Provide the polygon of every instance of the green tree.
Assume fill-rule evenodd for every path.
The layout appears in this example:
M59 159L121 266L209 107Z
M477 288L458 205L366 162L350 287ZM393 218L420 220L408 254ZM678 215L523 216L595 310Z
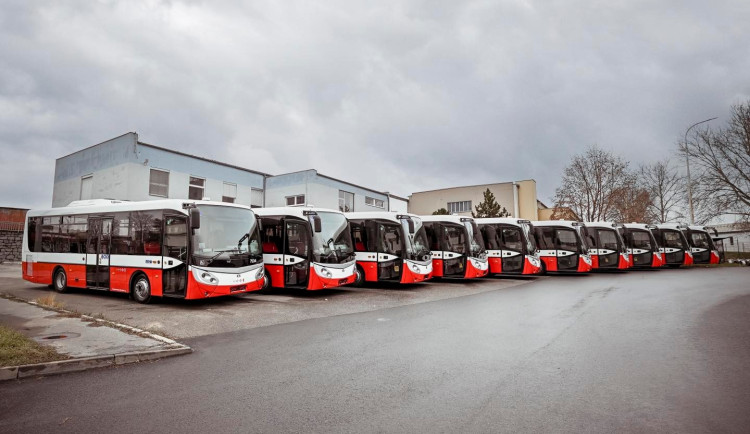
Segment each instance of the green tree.
M444 208L440 208L432 213L432 215L448 215L450 214L448 210Z
M483 193L484 197L483 202L476 206L475 207L476 213L472 211L472 216L476 218L493 217L507 217L511 215L506 208L497 203L494 194L488 189Z

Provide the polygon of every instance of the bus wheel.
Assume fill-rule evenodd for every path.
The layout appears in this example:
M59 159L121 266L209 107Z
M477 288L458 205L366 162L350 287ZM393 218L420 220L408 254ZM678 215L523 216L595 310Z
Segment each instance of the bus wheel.
M364 273L361 267L356 265L355 270L355 279L353 283L351 284L354 286L362 286L364 282Z
M266 290L270 289L271 285L271 279L269 275L267 270L264 270L263 280L263 284L262 285L261 290Z
M151 295L150 284L148 279L144 274L139 274L132 283L131 288L131 293L133 297L137 302L145 304L149 303L151 299Z
M62 268L58 268L55 272L53 279L53 283L52 287L56 292L61 293L66 292L67 288L67 277L65 272Z

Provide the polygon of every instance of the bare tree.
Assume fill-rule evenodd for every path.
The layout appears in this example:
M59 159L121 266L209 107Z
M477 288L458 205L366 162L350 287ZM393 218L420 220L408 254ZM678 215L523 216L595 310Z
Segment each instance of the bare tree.
M650 210L652 202L651 194L649 190L644 188L639 188L636 184L634 176L631 184L619 189L612 194L615 196L614 205L614 214L611 220L626 223L630 222L649 223L653 223L653 216Z
M680 211L684 210L684 195L687 187L684 179L679 173L676 167L672 166L669 159L642 166L640 170L643 185L651 197L647 208L649 216L645 221L660 223L673 222L684 219L684 214Z
M745 221L750 221L750 100L746 103L732 106L731 119L726 127L717 129L706 128L695 132L692 137L680 145L680 153L689 158L694 174L694 201L706 207L708 213L702 220L721 215L733 215Z
M555 198L555 208L562 209L567 207L586 221L612 220L618 217L616 206L617 201L622 199L624 189L635 184L634 176L628 169L628 163L609 152L605 151L594 145L587 150L585 154L573 156L569 166L565 169L561 186L556 189Z

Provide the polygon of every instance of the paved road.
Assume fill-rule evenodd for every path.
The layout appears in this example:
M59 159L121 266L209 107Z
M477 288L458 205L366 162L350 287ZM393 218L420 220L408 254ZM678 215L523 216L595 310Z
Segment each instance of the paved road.
M0 384L0 432L227 432L615 432L746 432L750 424L750 330L750 268L676 270L544 279L524 285L461 297L368 312L313 319L187 340L196 352L189 356L118 368Z

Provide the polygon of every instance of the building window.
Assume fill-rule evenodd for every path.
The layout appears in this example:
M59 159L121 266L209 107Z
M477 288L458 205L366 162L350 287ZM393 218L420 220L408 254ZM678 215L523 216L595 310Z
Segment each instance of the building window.
M352 193L340 190L339 193L339 207L340 211L345 212L354 212L354 194Z
M81 178L81 182L80 197L81 200L87 200L93 198L93 175L88 175Z
M286 199L286 205L289 206L293 206L304 205L305 203L305 195L296 195L294 196L287 196Z
M196 200L202 200L204 196L205 180L206 179L194 177L191 176L189 180L189 199Z
M150 171L149 194L153 196L168 197L169 179L169 172L152 168Z
M252 208L262 207L264 204L264 191L261 189L251 188L251 200L250 204Z
M224 182L223 187L223 192L222 201L229 203L234 203L236 199L237 193L237 184Z
M365 196L365 202L366 204L371 206L380 208L384 208L384 202L383 200L369 197Z
M448 211L452 214L457 213L467 212L471 212L471 201L461 201L459 202L447 202Z

